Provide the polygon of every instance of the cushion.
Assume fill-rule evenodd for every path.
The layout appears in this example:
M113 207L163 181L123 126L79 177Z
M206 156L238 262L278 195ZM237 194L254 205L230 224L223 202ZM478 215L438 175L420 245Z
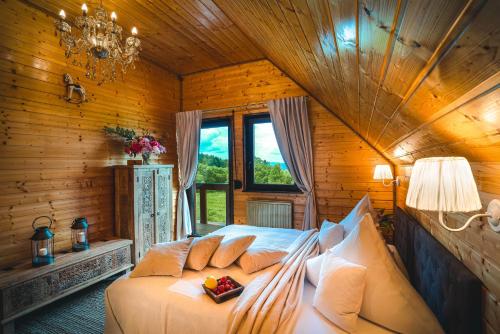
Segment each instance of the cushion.
M224 236L218 235L209 235L199 238L195 238L192 243L190 251L185 264L185 268L193 269L199 271L205 268L209 261L211 257L221 242Z
M395 246L391 244L387 244L387 247L391 256L395 263L398 268L404 274L407 279L409 279L409 275L407 270L396 247Z
M342 241L344 236L344 228L341 224L336 224L327 220L323 220L319 234L319 242L320 254L324 253L328 249L334 246Z
M313 301L313 306L323 315L329 320L346 331L351 333L356 331L358 315L361 308L366 281L366 274L367 270L364 266L352 263L344 259L334 256L330 251L326 251L321 270L319 283L316 290Z
M275 264L281 261L288 253L287 251L275 249L257 248L250 248L245 252L238 258L237 263L242 269L245 273L250 274L257 271L261 270Z
M321 254L321 255L311 258L306 261L306 277L311 284L315 286L317 286L320 278L320 273L323 260L325 254Z
M366 194L356 205L351 211L339 224L344 227L344 239L354 228L359 222L361 217L366 213L370 213L374 222L378 220L377 216L377 212L374 210L370 199L369 194Z
M130 275L131 278L147 276L168 276L181 277L184 265L189 252L190 246L192 242L192 238L176 241L158 244L153 245L141 261L135 268Z
M210 266L218 268L225 268L229 266L239 257L243 254L252 243L255 240L256 236L252 235L248 235L246 236L241 236L223 240L213 255L209 262Z
M410 334L425 333L444 333L439 323L434 315L420 296L414 289L392 260L384 242L377 231L371 215L367 212L343 242L331 249L331 253L354 263L367 267L366 287L360 315L366 319L397 332Z

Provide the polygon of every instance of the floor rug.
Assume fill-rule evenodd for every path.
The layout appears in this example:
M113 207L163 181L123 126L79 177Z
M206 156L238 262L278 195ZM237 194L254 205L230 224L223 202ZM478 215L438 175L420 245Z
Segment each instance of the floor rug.
M104 301L104 291L108 285L112 283L113 279L110 279L100 282L37 310L20 318L15 321L15 334L94 334L103 333L105 316Z

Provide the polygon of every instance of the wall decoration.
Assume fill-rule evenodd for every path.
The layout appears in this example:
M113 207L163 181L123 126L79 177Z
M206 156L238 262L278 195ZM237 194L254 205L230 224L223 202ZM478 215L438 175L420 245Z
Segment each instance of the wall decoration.
M124 150L130 157L135 157L141 153L143 164L148 165L151 155L158 155L166 152L166 150L155 137L152 136L148 130L143 129L143 135L138 136L133 129L128 129L117 126L113 128L105 126L104 130L106 134L116 137L125 142L125 146Z
M86 96L85 88L81 85L77 83L74 83L74 82L70 74L66 73L65 75L64 73L64 82L66 86L66 93L65 100L71 103L79 104L87 101ZM73 97L73 93L76 93L77 97Z

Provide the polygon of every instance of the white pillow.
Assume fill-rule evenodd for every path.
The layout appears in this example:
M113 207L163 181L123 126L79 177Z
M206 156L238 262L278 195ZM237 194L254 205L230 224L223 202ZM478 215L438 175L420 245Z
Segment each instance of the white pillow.
M153 245L141 261L135 268L130 275L131 278L147 276L168 276L181 277L184 265L189 252L190 246L192 242L192 238L182 240L158 244Z
M227 240L225 239L222 241L210 260L209 263L210 266L218 268L225 268L229 266L239 257L243 254L252 243L255 240L256 236L252 235L242 236L232 238Z
M331 248L342 241L344 236L344 228L341 224L336 224L327 220L323 220L319 234L319 242L320 254L324 253L327 249Z
M366 194L356 205L351 211L339 224L344 227L344 238L346 238L349 233L354 229L359 222L362 216L367 213L371 214L373 221L377 221L377 212L373 208L369 195L370 194Z
M186 261L185 268L193 269L199 271L205 268L209 261L211 257L221 242L224 236L218 235L208 235L203 237L194 239L191 245L190 251Z
M360 316L396 332L408 334L433 333L444 333L437 319L420 296L393 262L383 240L378 233L372 219L371 215L367 213L363 216L361 221L351 232L343 242L330 250L333 255L341 257L349 261L365 266L367 270L366 286Z
M321 254L321 255L311 258L306 261L306 278L307 278L309 282L315 286L317 286L320 278L320 274L323 260L325 254Z
M386 245L392 258L397 266L407 279L409 278L409 275L405 265L404 264L397 249L394 245L390 244L388 244Z
M287 251L274 249L258 248L250 248L238 258L237 263L247 275L257 271L261 270L275 264L281 261L288 253Z
M366 267L352 263L344 259L332 255L329 249L325 254L322 266L319 283L316 290L313 301L313 306L328 319L341 328L350 333L356 331L358 315L361 308L366 281Z

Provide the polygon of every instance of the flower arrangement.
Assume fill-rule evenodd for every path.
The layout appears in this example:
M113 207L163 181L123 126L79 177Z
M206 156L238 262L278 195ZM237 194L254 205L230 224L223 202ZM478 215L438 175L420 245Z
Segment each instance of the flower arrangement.
M119 137L125 142L125 146L124 150L130 157L135 157L140 153L144 164L149 164L150 154L157 155L167 152L164 146L162 146L158 140L150 134L148 130L143 130L143 135L141 136L136 135L135 131L131 129L122 128L118 126L114 128L109 127L105 126L104 130L106 134Z

